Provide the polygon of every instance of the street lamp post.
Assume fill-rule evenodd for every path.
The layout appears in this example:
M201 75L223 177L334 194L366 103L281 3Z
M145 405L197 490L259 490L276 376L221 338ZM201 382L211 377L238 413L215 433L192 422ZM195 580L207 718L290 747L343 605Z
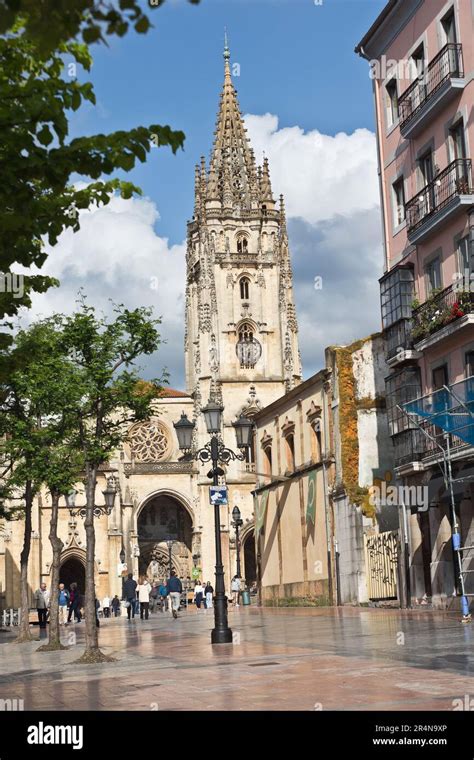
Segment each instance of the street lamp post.
M224 471L219 467L219 463L227 465L231 460L244 461L246 449L251 445L253 423L242 415L233 425L235 429L238 448L244 450L239 455L223 445L218 436L221 429L223 407L211 400L206 407L202 407L208 433L212 436L210 440L203 448L192 452L192 437L195 423L189 421L184 411L179 422L174 423L180 449L202 463L211 463L212 468L207 475L216 487L219 483L219 476L224 475ZM214 610L215 626L211 634L211 644L232 643L232 632L228 625L227 608L227 599L225 592L224 572L222 558L219 504L215 502L214 507L216 561L215 572L215 580L216 590Z
M174 542L175 541L171 539L167 539L166 544L168 549L169 565L169 574L171 578L172 564L172 550Z
M235 530L236 540L236 573L238 578L241 578L240 553L239 528L243 525L243 521L241 517L241 513L238 507L236 505L232 512L232 518L233 516L232 524Z

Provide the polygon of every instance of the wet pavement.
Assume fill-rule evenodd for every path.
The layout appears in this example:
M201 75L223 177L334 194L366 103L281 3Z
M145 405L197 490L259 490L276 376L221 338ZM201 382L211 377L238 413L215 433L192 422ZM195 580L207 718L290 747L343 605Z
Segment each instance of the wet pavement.
M84 624L63 628L64 640L71 648L57 653L37 653L38 643L16 645L11 634L0 634L0 699L22 699L26 710L385 710L452 710L456 700L474 699L474 625L461 625L458 614L359 608L240 608L229 611L229 621L234 633L234 644L210 646L213 612L188 610L175 621L167 614L155 613L149 621L114 619L101 621L100 640L102 651L115 657L117 662L97 665L79 665L73 662L84 650Z

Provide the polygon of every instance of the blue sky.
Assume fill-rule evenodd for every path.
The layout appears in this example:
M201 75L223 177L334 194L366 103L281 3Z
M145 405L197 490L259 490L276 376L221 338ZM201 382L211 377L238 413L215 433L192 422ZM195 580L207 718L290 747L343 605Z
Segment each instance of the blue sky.
M35 315L72 309L78 288L84 288L92 304L108 309L106 295L129 306L150 305L163 317L162 331L167 343L144 366L145 377L158 376L163 365L169 369L173 387L184 388L183 364L184 262L186 223L193 213L194 166L202 154L209 158L223 74L223 32L227 26L232 64L239 64L241 74L233 79L258 163L264 150L269 159L274 195L285 193L304 378L321 369L326 345L349 342L380 329L378 278L383 273L372 91L368 64L354 54L354 47L382 9L386 0L324 0L321 6L310 0L204 0L196 7L183 0L166 0L163 7L149 11L154 27L147 35L127 34L126 38L110 40L110 47L93 46L94 63L91 74L98 102L97 107L86 106L71 116L71 136L111 131L158 123L186 132L185 149L174 156L169 149L154 149L147 162L125 176L143 189L143 199L126 202L117 199L104 209L81 213L81 230L75 235L66 231L42 270L60 278L61 287L34 298ZM315 277L322 277L323 287L315 290Z
M194 165L202 154L209 157L219 96L223 75L223 29L227 27L232 61L240 63L240 77L234 78L242 110L253 114L278 114L280 127L298 125L306 131L316 128L329 136L341 131L350 132L359 127L374 128L373 103L367 64L353 53L354 47L385 4L384 0L323 0L321 7L312 0L202 0L197 7L182 0L166 0L163 7L149 12L154 27L146 36L129 33L124 39L112 41L109 49L94 47L94 67L91 73L100 107L78 119L78 129L89 132L108 131L153 123L167 124L186 133L185 150L174 157L169 150L160 150L129 176L157 203L162 218L156 229L173 243L181 241L185 232L185 222L192 212Z

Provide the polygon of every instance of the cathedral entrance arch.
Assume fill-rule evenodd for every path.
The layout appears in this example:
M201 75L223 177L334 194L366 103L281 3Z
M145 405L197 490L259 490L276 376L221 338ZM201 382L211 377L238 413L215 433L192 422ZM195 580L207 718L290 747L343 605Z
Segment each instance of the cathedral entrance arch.
M192 561L192 520L188 511L180 500L170 492L161 492L147 500L139 513L137 523L138 543L140 551L139 562L139 573L147 576L150 581L157 581L169 577L169 550L166 542L170 539L173 541L171 556L172 567L184 581L191 575Z
M59 578L59 582L64 584L67 590L69 589L72 583L76 583L79 591L81 594L85 594L85 565L81 558L74 554L70 554L62 558L60 567Z

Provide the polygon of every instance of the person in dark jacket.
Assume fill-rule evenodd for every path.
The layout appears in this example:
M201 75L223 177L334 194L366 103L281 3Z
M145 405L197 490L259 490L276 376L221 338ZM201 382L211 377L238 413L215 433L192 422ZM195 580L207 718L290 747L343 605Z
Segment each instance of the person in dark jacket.
M119 615L120 609L120 602L119 598L116 594L112 600L111 605L113 611L113 615L116 617L120 616Z
M135 605L137 598L136 590L137 588L137 582L133 578L132 573L129 573L127 579L124 583L124 598L127 604L127 616L129 621L135 617L136 606Z
M67 622L70 623L73 615L74 614L75 619L78 623L81 622L81 617L80 604L81 598L80 594L78 590L77 583L72 583L70 587L69 600L69 610Z
M180 607L180 601L182 590L182 584L180 579L176 576L176 572L173 570L171 570L171 575L167 582L167 587L171 605L173 617L176 618L178 617L178 611Z

